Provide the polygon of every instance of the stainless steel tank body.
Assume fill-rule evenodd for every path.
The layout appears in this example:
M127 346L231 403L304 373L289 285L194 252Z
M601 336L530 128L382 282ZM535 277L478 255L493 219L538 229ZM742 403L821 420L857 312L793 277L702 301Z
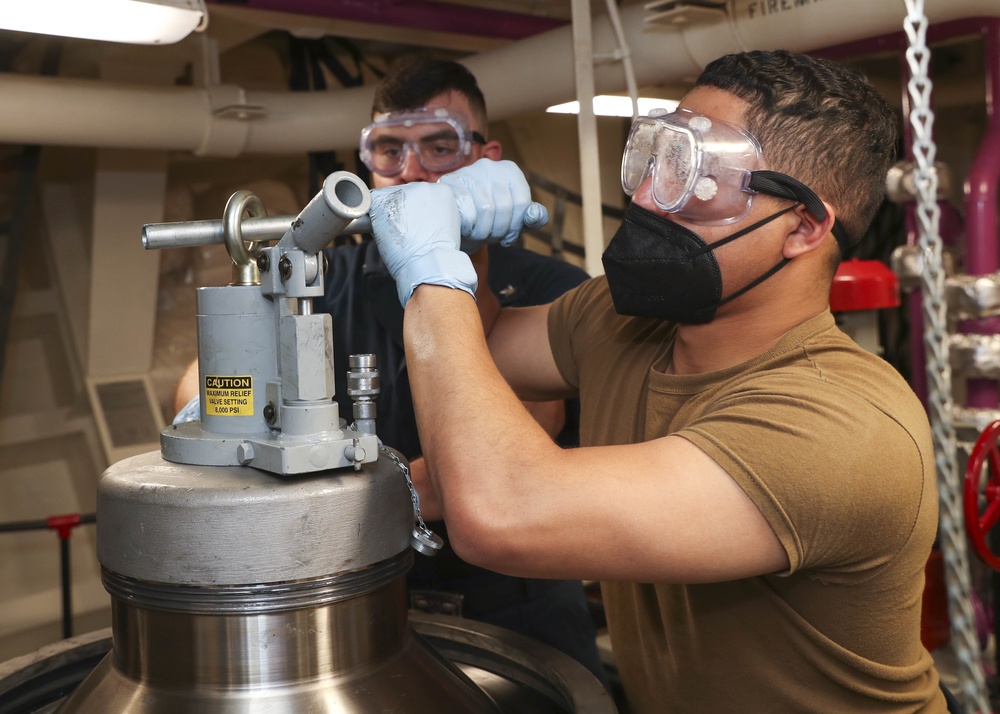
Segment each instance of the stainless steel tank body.
M500 712L496 704L461 672L426 646L408 627L404 575L413 560L409 544L412 509L408 490L394 463L385 458L364 467L289 479L242 467L195 467L165 462L156 452L118 462L105 472L98 487L98 545L104 583L112 597L113 651L58 711L67 714L163 714L183 711L192 714L410 712Z

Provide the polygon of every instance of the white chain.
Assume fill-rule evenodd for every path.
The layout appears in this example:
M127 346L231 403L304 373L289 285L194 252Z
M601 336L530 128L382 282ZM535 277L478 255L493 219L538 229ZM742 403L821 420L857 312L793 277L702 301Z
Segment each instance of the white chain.
M924 0L904 0L908 14L903 25L910 43L906 55L911 77L907 86L911 101L910 120L913 131L913 152L916 163L915 185L917 190L916 212L919 224L919 245L923 255L922 290L929 409L939 486L940 521L939 535L944 557L953 650L957 656L960 696L969 708L982 713L991 712L981 664L972 608L968 556L956 455L947 313L941 239L939 233L940 210L937 201L937 175L934 169L936 149L932 134L934 118L930 103L932 84L928 71L931 52L926 44L927 19L924 10Z

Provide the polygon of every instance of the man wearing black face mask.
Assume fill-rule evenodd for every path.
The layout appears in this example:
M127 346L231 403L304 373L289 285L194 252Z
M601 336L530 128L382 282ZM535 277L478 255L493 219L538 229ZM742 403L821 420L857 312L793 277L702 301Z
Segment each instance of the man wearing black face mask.
M863 351L836 329L828 304L830 284L843 248L862 235L879 203L895 140L895 118L884 99L859 75L833 63L777 50L729 55L710 64L677 110L636 121L623 160L622 179L633 203L604 257L608 276L591 280L549 306L502 312L484 333L472 298L476 276L459 248L462 236L477 240L507 239L541 216L516 166L481 161L430 184L373 193L372 226L405 308L407 361L424 450L455 548L464 558L506 572L532 576L601 578L615 655L632 712L945 712L936 670L918 635L923 571L938 524L933 451L925 411L906 384L884 361ZM561 451L533 424L507 383L524 399L547 399L580 394L582 448Z

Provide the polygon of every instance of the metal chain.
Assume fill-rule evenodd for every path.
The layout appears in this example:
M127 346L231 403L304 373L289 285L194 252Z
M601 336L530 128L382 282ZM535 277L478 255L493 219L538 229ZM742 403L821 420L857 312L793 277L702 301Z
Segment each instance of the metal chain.
M911 76L907 87L911 100L910 120L913 131L913 152L916 163L915 183L918 198L916 208L919 225L919 246L923 255L922 287L929 411L938 477L940 516L939 534L944 557L953 650L957 656L960 693L966 705L978 712L990 712L970 597L971 588L961 495L957 466L952 390L942 245L939 230L940 211L937 201L937 175L934 169L936 147L932 135L934 116L930 103L932 84L928 71L931 52L926 44L927 19L924 10L924 0L904 0L908 12L903 26L910 42L906 54Z
M439 535L434 534L424 522L420 507L420 496L413 485L408 466L391 450L380 443L379 450L395 464L404 477L410 493L414 513L415 525L411 540L413 547L420 552L426 555L433 555L443 546L443 542Z

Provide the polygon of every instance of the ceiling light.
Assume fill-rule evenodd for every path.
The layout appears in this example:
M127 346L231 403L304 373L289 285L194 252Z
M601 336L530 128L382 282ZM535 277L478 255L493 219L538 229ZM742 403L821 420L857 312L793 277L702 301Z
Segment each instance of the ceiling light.
M203 29L207 21L207 12L204 0L7 0L0 15L0 29L12 30L77 38L140 44L169 44L178 42L197 29Z
M632 117L633 113L631 98L623 96L600 95L593 98L594 114L600 116ZM672 112L678 104L678 100L640 97L638 101L638 114L645 117L652 108L665 108ZM574 101L548 107L546 111L552 113L564 113L579 114L579 101Z

